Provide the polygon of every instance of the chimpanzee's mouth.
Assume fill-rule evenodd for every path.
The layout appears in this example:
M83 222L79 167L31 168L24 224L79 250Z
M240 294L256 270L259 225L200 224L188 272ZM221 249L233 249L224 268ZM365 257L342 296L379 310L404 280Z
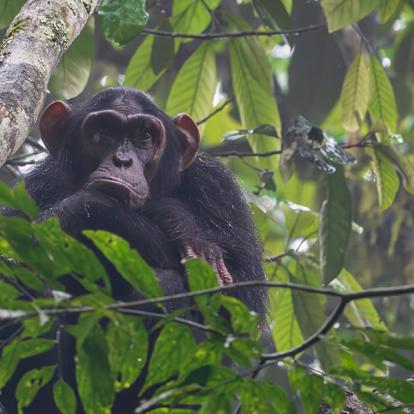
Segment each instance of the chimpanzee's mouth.
M140 207L144 202L148 194L143 194L139 193L128 183L122 180L113 178L100 178L95 180L86 186L87 189L95 190L109 195L115 198L122 203L126 204L130 208L132 209Z

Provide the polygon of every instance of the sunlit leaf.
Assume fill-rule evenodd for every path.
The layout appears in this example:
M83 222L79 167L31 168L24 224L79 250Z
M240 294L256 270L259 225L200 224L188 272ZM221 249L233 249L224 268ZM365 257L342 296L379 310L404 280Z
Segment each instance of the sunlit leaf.
M165 71L165 69L161 70L156 74L155 73L152 66L152 57L154 41L154 37L148 35L139 46L135 53L129 62L125 74L125 78L124 85L132 87L144 91L148 91L149 89Z
M327 177L327 188L328 192L327 199L323 202L320 214L320 226L319 230L320 246L320 261L323 278L325 283L328 283L337 276L343 267L345 250L347 246L352 223L351 200L351 196L346 184L344 174L343 168L338 166L335 173Z
M362 51L354 60L349 68L344 81L340 100L342 111L342 122L344 127L350 132L354 132L359 129L364 119L368 107L370 94L369 93L369 70L364 53Z
M136 250L131 248L128 242L120 237L105 231L85 231L84 233L88 238L92 240L108 260L112 262L120 274L134 287L146 296L162 296L162 291L159 284L159 280L153 268L148 265L142 258Z
M374 10L379 4L379 0L321 0L321 5L324 11L327 20L329 32L333 32L344 27L352 24L360 20Z
M90 19L88 23L63 56L58 65L54 71L49 83L49 89L57 96L66 99L70 99L80 94L86 86L88 81L93 60L94 40L94 19Z
M166 108L166 112L170 115L174 115L181 112L186 112L196 120L200 120L207 116L210 112L217 83L216 76L216 68L215 55L214 51L209 43L205 42L196 50L184 64L179 71L169 94Z
M399 188L399 179L392 160L387 155L387 150L383 150L383 147L378 145L369 152L371 156L373 168L376 176L376 183L379 203L381 210L385 210L391 206L394 201L396 195Z
M376 57L371 55L369 59L370 61L370 88L371 94L369 107L369 111L374 122L377 121L383 124L389 131L394 132L396 128L397 118L397 113L396 102L393 88L388 78L386 73Z
M281 127L278 109L272 92L273 90L272 78L267 75L269 63L262 55L264 52L263 48L257 39L250 38L234 40L230 44L230 55L233 89L243 126L249 129L253 129L258 126L265 124L273 126L280 137L280 127ZM271 151L276 149L281 145L278 141L263 135L252 135L248 140L254 151L260 152L265 151ZM273 170L277 171L278 163L271 157L261 161L262 165Z

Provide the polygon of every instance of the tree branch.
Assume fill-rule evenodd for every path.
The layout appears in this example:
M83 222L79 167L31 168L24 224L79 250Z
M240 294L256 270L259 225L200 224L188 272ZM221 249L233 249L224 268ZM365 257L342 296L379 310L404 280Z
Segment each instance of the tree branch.
M311 25L299 28L287 30L261 31L252 31L230 32L193 34L161 31L153 29L145 29L140 33L162 37L207 40L214 40L226 38L237 38L255 36L261 36L292 35L296 36L310 31L314 31L326 26L325 23L321 25Z
M61 57L83 28L89 18L95 10L101 0L91 0L87 1L75 0L68 2L64 0L28 0L11 23L7 31L0 50L0 166L20 147L34 125L42 107L46 92L49 79L53 70Z

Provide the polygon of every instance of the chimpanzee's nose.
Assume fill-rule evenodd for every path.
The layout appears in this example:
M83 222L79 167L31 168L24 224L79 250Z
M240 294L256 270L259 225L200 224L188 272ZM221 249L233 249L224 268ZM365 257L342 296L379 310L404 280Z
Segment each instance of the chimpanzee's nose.
M117 167L130 167L132 164L132 158L127 152L121 151L117 151L113 156L113 164Z

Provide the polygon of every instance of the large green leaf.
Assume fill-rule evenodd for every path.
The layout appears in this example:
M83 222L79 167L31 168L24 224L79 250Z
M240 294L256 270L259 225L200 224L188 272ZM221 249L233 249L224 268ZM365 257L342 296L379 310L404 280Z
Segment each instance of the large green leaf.
M146 361L148 348L148 334L142 321L136 317L118 314L108 325L107 334L107 340L109 351L109 360L117 391L129 387L134 383L144 366Z
M174 0L173 5L173 14L170 20L170 22L175 31L182 33L197 34L201 33L208 27L211 22L211 18L212 18L210 10L214 10L220 3L220 0Z
M397 120L397 110L395 97L393 88L383 68L375 56L370 55L370 88L371 94L369 108L370 113L373 121L376 121L380 123L382 127L387 128L390 132L395 132Z
M147 388L157 383L165 381L172 377L173 375L178 373L184 362L196 349L196 344L192 334L188 327L177 323L168 323L162 330L156 342L150 363L145 386Z
M351 195L346 185L343 168L337 165L335 173L327 176L327 188L328 192L327 199L323 202L320 214L320 226L319 230L320 252L320 262L324 283L327 284L337 276L343 267L345 250L347 246L349 236L352 224Z
M98 12L101 18L100 20L102 33L109 42L115 47L122 46L134 38L145 26L148 20L149 16L145 9L146 0L103 0L99 7Z
M379 5L381 0L321 0L321 5L324 11L328 24L329 32L333 32L346 26L354 23L360 20L374 10Z
M0 0L0 29L2 29L7 26L10 22L16 15L19 11L25 2L27 0Z
M393 161L387 156L388 148L378 145L368 152L371 156L373 168L376 176L376 183L379 203L381 210L385 210L391 206L399 188L399 179Z
M344 81L340 99L342 112L342 123L345 129L351 132L356 132L360 127L365 117L368 107L370 94L369 93L369 69L367 65L364 52L361 52L354 60L349 68Z
M209 43L207 42L201 44L180 69L169 94L166 108L166 112L171 115L174 115L181 112L186 112L196 120L200 120L209 114L211 109L214 95L217 83L216 76L216 69L215 54L213 49Z
M142 258L136 250L131 248L127 241L118 236L105 231L92 231L88 230L83 233L92 240L109 261L111 261L119 273L135 288L146 296L162 296L162 292L156 272Z
M270 316L273 322L274 320L273 338L277 351L283 351L292 348L303 342L303 337L298 324L293 303L292 292L290 289L269 289ZM288 276L283 274L281 270L277 272L277 277L274 281L283 282L289 282Z
M132 87L140 90L147 91L158 80L165 71L165 69L160 70L157 74L154 71L152 63L153 46L155 41L153 36L147 36L139 46L129 63L126 70L124 85Z
M233 89L241 119L243 127L250 129L266 124L274 127L279 135L281 126L278 109L273 94L273 86L271 74L271 68L261 44L254 38L233 40L230 44L230 52L231 68ZM258 134L247 138L254 151L271 151L276 149L281 145L277 139ZM278 163L274 156L266 159L261 160L262 165L277 171Z
M49 89L57 96L66 99L70 99L80 94L86 86L90 73L93 60L94 38L94 19L90 19L88 23L64 55L54 71L49 83Z
M108 358L108 349L105 336L98 324L93 328L85 338L78 338L77 345L76 376L79 394L85 411L89 414L106 414L109 412L113 402L115 393Z

